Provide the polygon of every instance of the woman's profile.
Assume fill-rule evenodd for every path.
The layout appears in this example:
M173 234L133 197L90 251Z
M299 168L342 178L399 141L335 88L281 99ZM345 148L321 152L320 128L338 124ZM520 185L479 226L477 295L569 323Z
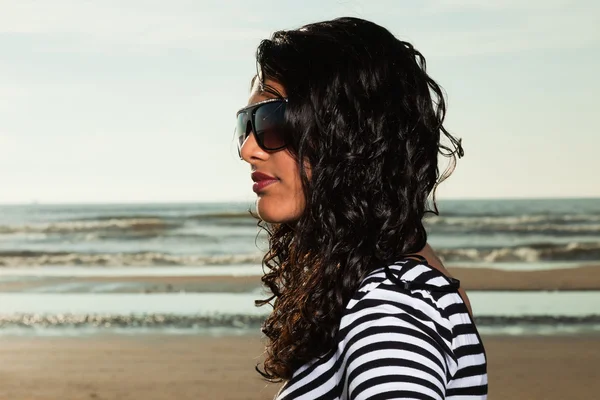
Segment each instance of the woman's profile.
M341 18L307 25L297 30L279 31L260 43L257 53L258 74L254 77L248 105L238 111L236 132L240 157L250 165L259 223L269 234L269 249L263 260L265 271L262 281L273 295L256 303L274 307L261 329L268 339L264 364L257 369L267 379L284 383L276 399L487 399L487 362L484 347L473 321L468 300L458 280L451 277L428 244L423 219L427 213L436 213L435 188L445 179L463 153L461 143L444 128L445 104L442 90L426 73L425 58L409 43L396 39L390 32L376 24L356 18ZM439 174L438 154L451 158L447 173Z

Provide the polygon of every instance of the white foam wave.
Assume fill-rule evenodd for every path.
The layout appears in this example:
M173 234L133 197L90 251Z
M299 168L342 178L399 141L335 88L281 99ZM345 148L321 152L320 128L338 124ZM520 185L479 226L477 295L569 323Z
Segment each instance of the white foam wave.
M567 244L532 245L526 246L508 247L493 249L463 248L459 249L440 249L439 253L445 260L450 262L465 261L503 262L527 262L585 260L587 261L600 260L600 243L592 242L572 242Z
M14 225L8 225L0 226L0 234L16 234L20 233L31 234L58 234L73 233L92 232L100 230L160 230L170 227L165 221L158 218L142 218L120 219L97 220L65 221L40 224Z
M257 263L261 263L263 255L255 253L247 254L221 255L210 256L202 255L179 255L156 252L144 252L142 253L113 253L91 254L79 253L39 254L29 255L25 254L7 255L0 257L0 266L7 267L27 267L53 265L88 266L167 266L171 265L186 266Z
M462 217L454 217L432 216L425 219L425 224L434 227L433 229L445 228L460 231L467 229L473 232L499 232L522 233L540 233L544 234L549 232L571 234L595 233L600 235L600 216L594 215L587 216L573 215L558 216L522 215L524 216L480 217L482 216Z

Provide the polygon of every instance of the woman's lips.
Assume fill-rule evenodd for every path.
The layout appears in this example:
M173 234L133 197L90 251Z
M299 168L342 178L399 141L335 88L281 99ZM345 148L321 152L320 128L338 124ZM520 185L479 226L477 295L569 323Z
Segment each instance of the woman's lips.
M253 192L258 193L261 191L267 186L278 181L278 179L269 175L256 171L251 174L251 178L255 183L253 186Z
M270 180L262 180L255 183L254 183L253 187L253 191L258 194L261 191L267 186L273 183L276 183L277 181L276 179L272 179Z

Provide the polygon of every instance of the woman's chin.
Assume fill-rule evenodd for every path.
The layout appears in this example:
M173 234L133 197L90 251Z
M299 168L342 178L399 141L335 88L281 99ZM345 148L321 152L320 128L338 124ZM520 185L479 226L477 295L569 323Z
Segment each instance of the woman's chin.
M257 206L257 212L260 218L264 221L270 223L281 223L286 222L287 219L280 210L274 210L273 207L269 207L261 206L259 199L259 203Z
M262 197L258 197L256 205L256 212L263 221L274 224L285 223L299 219L294 211L295 207L286 206L283 202L278 202Z

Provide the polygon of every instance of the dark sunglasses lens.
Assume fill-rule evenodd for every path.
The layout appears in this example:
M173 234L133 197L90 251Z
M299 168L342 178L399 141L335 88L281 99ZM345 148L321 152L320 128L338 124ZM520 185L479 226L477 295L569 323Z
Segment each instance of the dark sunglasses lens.
M283 130L285 107L285 102L273 102L262 105L256 110L254 122L255 124L257 140L262 147L267 150L275 150L283 148L286 144Z

